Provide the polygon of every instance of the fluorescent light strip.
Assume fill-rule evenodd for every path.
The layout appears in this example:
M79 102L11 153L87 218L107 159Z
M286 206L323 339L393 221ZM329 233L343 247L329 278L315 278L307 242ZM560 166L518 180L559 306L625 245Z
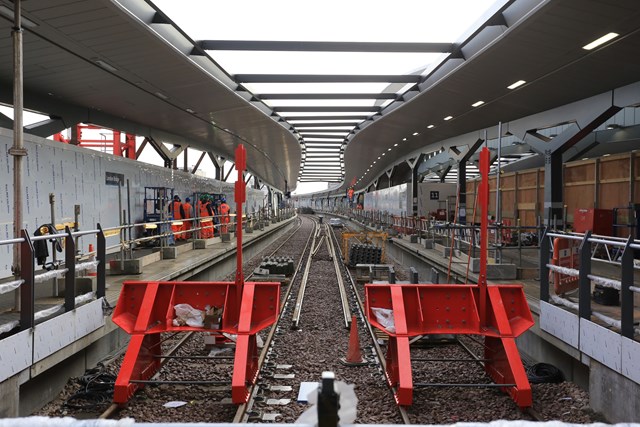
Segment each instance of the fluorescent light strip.
M450 116L445 117L444 120L445 121L451 120L453 117L449 115Z
M523 80L519 80L506 87L511 90L521 86L525 84L527 82Z
M583 49L587 50L591 50L619 36L619 34L617 33L611 32L599 38L584 46L583 45Z
M483 102L485 101L480 100L478 101L473 104L472 103L472 107L477 107L485 103Z

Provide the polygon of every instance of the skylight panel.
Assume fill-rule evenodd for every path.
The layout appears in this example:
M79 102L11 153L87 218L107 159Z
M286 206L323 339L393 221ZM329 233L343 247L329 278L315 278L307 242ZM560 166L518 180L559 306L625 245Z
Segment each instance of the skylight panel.
M246 73L259 74L405 74L417 69L421 70L440 57L442 53L357 52L301 52L289 51L283 52L261 51L208 51L218 64L231 74L242 74Z

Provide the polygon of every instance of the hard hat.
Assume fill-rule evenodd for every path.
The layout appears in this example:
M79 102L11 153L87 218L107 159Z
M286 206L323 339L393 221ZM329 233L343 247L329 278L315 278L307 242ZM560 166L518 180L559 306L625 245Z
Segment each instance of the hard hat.
M191 201L191 200L188 196L185 200L186 203L187 201L187 203Z
M226 203L226 199L225 197L221 197L220 200L221 203Z

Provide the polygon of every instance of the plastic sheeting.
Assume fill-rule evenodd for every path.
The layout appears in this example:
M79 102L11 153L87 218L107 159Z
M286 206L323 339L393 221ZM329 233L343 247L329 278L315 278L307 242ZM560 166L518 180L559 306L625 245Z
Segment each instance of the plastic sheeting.
M18 320L14 320L0 325L0 334L3 334L8 332L12 330L19 325L19 321Z
M34 277L34 283L41 283L45 281L57 278L63 277L65 275L64 274L69 270L65 268L65 269L56 270L52 270L44 273L39 274Z
M615 289L620 290L621 288L621 282L617 280L613 279L610 279L598 276L592 275L588 275L588 278L601 286Z
M97 260L93 260L95 261L90 261L78 264L77 264L75 268L76 272L79 272L87 270L95 270L100 262Z
M10 282L0 285L0 294L4 294L12 291L16 289L25 282L21 279L14 281Z
M35 313L34 318L36 321L50 316L56 313L64 307L64 304L58 304L47 309L39 311ZM88 293L80 295L75 298L75 306L81 305L94 299L96 294L93 292L88 292Z
M579 270L565 267L558 266L550 264L547 264L547 266L551 271L567 275L576 277L579 276Z

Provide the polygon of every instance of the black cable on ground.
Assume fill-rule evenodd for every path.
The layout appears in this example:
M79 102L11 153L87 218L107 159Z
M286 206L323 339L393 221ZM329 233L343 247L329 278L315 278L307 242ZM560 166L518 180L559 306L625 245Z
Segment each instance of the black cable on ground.
M100 363L97 367L86 371L84 375L78 378L78 383L84 387L71 396L64 402L64 406L73 409L94 409L103 405L112 402L114 387L116 376L107 372L104 365Z
M527 375L529 382L534 384L547 383L559 383L564 381L564 376L560 370L556 367L550 364L544 363L537 363L530 367L527 371Z

